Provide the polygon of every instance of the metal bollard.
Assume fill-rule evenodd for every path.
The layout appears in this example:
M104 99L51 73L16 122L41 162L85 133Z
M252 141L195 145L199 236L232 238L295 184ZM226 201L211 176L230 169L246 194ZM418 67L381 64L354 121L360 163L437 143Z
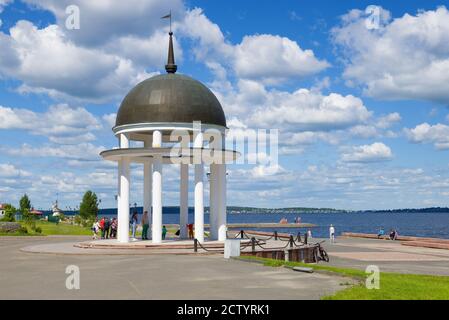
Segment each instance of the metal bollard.
M290 248L293 248L294 241L293 236L294 235L290 235L289 244L290 242Z
M198 241L195 237L194 242L194 251L195 253L198 252Z
M302 242L301 239L301 234L302 233L298 232L297 237L298 242Z
M305 233L304 238L304 244L308 244L308 235L309 234Z
M255 252L255 247L256 241L255 237L253 237L251 238L252 252Z
M244 230L241 230L240 233L241 239L245 238L244 237Z
M277 240L278 240L278 232L276 231L274 231L274 239Z
M290 251L288 250L284 250L284 261L289 262L290 260Z

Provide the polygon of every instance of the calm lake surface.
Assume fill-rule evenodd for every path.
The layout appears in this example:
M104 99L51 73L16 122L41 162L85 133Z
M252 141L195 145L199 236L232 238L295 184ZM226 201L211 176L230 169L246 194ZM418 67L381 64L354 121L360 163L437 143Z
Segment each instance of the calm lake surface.
M300 214L301 222L315 224L319 227L312 229L313 237L327 237L329 225L333 224L337 233L348 232L377 233L380 226L384 227L386 233L393 228L397 229L400 235L445 238L449 239L449 213L325 213L318 213L314 214ZM268 222L277 223L283 217L287 218L289 222L293 222L297 214L289 214L228 214L228 223L270 223ZM168 224L172 224L179 223L179 214L171 213L163 213L163 223ZM282 232L296 234L298 230L294 229L283 228L277 231ZM190 212L188 221L193 223L195 217ZM209 215L205 214L205 223L209 223ZM100 211L100 216L116 216L109 214L102 214ZM274 229L259 229L267 231L274 231ZM304 228L300 231L304 234Z

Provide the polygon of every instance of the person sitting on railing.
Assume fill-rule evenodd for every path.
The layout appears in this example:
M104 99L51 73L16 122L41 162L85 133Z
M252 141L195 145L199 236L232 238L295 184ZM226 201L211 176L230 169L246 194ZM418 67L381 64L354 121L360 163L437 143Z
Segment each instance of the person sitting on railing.
M384 236L385 233L383 227L380 227L379 231L378 232L378 236L377 234L378 239L379 239Z
M397 233L396 229L392 229L389 235L390 240L397 240L398 233Z

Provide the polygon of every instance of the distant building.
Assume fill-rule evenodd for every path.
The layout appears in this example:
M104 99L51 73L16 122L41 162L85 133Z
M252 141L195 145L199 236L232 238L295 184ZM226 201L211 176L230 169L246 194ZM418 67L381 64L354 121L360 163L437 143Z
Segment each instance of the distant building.
M4 217L5 213L5 205L0 203L0 219Z

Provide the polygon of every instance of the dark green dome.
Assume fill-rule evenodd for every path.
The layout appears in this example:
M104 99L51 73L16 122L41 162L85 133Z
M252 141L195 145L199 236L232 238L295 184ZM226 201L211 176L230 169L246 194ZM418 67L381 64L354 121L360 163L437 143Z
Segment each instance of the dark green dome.
M201 121L202 124L208 124L226 127L226 121L224 113L220 103L213 93L204 85L200 82L187 76L173 73L170 73L156 76L143 81L134 87L127 95L122 102L116 117L116 126L145 123L191 123L194 121Z

